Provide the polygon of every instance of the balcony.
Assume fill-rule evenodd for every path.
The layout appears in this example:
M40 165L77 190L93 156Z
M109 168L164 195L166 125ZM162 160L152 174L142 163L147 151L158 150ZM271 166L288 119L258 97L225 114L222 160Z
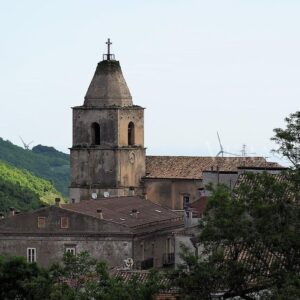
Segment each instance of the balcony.
M175 261L175 257L174 253L164 253L163 256L163 265L165 266L169 266L174 265Z
M154 262L153 258L148 258L150 259L147 259L143 261L141 261L141 269L144 270L152 268L154 266Z

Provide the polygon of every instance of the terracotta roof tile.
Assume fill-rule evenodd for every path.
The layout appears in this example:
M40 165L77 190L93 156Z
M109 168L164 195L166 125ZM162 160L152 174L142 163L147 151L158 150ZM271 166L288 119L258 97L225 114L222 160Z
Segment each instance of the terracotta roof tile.
M120 224L132 228L136 228L148 226L152 226L154 228L158 227L163 223L175 224L176 222L180 224L182 223L182 218L176 213L168 209L162 207L149 201L137 196L133 196L129 197L116 197L104 198L96 200L87 200L76 203L62 204L61 208L80 213L93 217L100 218L96 210L101 208L104 220ZM133 209L137 210L137 218L132 212Z
M204 157L182 156L146 156L146 178L161 178L196 179L202 179L202 172L208 170L219 168L220 171L237 171L240 166L248 167L273 168L282 167L278 164L273 162L267 162L265 158L261 157Z
M199 199L191 203L190 206L192 210L198 216L196 217L201 217L204 212L208 201L208 197L206 196L201 196Z

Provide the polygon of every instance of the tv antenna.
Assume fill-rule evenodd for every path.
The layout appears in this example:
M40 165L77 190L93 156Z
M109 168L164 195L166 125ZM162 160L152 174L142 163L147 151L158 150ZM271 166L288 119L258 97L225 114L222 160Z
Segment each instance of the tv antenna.
M233 153L232 153L224 151L224 147L223 147L219 133L217 132L218 141L219 141L220 150L217 154L216 156L218 157L222 156L220 157L224 157L224 153L225 154L233 156L241 156Z
M245 157L249 155L255 155L258 153L248 153L246 149L247 147L247 145L245 144L243 144L241 152L243 158L244 157Z
M25 141L21 138L23 137L19 136L23 144L24 149L26 150L30 150L29 147L33 142L32 140L30 143L25 143Z

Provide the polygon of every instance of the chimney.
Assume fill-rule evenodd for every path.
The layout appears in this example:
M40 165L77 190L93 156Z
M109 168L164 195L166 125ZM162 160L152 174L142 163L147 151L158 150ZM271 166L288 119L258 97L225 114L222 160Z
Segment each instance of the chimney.
M97 213L100 219L103 219L103 216L102 209L97 209Z
M131 186L129 189L129 192L130 196L134 196L135 195L135 191L134 187Z
M55 198L55 206L58 206L59 208L60 204L60 198Z
M136 218L138 217L138 213L137 209L132 209L132 216Z
M10 216L14 216L15 215L15 211L14 207L10 207L9 211L10 209Z

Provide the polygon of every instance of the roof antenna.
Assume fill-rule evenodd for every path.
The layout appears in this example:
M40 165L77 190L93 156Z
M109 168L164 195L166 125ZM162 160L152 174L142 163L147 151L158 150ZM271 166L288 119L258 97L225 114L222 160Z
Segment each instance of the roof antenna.
M248 153L246 149L247 147L247 145L245 144L243 144L241 152L243 158L244 157L245 157L249 155L255 155L258 153Z
M26 150L30 150L29 147L33 142L32 140L30 143L25 143L25 141L21 138L23 137L19 136L23 144L24 149Z
M241 156L233 153L232 153L224 151L223 145L222 145L220 136L218 132L217 131L217 135L220 147L220 151L217 153L216 157L224 157L224 153L225 154L233 156Z

